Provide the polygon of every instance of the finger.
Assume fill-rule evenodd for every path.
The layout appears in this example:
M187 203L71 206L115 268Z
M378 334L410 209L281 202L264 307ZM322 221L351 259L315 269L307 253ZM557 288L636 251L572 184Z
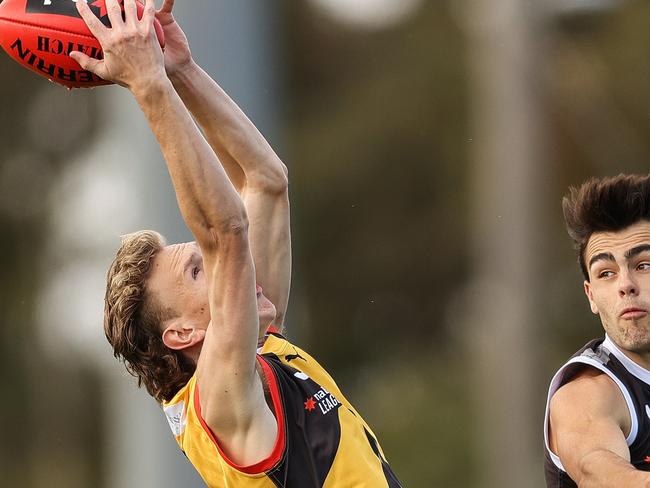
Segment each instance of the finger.
M76 51L72 51L69 56L80 65L83 69L91 72L103 78L102 74L104 66L102 61L92 58L83 53Z
M153 23L155 17L156 9L155 4L155 0L145 0L144 10L142 18L142 23L146 25L154 24Z
M175 1L173 0L164 0L164 2L161 8L158 12L161 13L172 13Z
M127 24L134 25L138 20L137 11L136 0L124 0L124 6L125 20Z
M105 4L109 19L110 23L113 28L121 24L125 24L122 15L122 8L118 0L105 0Z
M107 29L91 10L85 1L80 1L75 4L80 15L88 27L91 33L95 37L101 42L103 36Z

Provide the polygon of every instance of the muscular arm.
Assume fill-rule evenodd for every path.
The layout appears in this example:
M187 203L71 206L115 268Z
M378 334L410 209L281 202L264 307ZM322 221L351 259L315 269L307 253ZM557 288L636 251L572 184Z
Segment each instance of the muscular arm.
M242 111L208 74L192 61L176 73L170 78L182 99L203 130L208 141L221 160L233 183L241 194L250 221L249 238L256 269L256 280L263 287L265 294L276 306L277 313L274 325L280 329L283 325L289 295L291 272L291 249L287 169L262 135Z
M623 486L631 488L650 487L650 474L636 470L630 463L630 455L625 438L630 428L630 419L625 401L619 389L608 376L595 370L588 369L556 392L551 401L550 414L550 439L551 449L559 456L566 471L580 488L613 488Z
M143 95L136 95L165 156L182 214L202 251L209 296L211 323L207 330L197 368L197 377L203 415L209 425L222 441L223 448L238 462L245 464L258 461L272 449L277 429L274 418L265 403L261 381L256 372L256 351L258 335L258 320L255 291L255 270L249 247L246 212L241 200L214 154L201 135L170 84L158 89L150 89Z
M197 368L197 378L204 417L238 463L257 462L273 448L277 429L274 417L266 405L260 378L256 373L256 351L258 332L258 321L255 288L255 271L248 241L248 221L244 205L213 151L204 139L164 71L163 58L153 32L154 0L148 0L141 22L137 20L134 0L125 0L125 17L123 21L117 0L106 0L112 28L105 28L82 1L77 4L80 13L102 45L105 55L104 61L93 60L79 53L72 55L85 68L129 88L142 110L162 150L174 187L182 215L202 251L212 325L207 328Z
M282 328L288 302L291 274L291 252L287 169L258 130L235 103L218 85L214 80L193 61L187 38L173 16L174 0L165 0L156 15L164 30L166 39L165 66L170 78L183 101L202 129L209 143L219 158L232 182L242 197L249 217L249 239L256 270L256 280L264 289L265 295L275 304L277 314L273 325Z

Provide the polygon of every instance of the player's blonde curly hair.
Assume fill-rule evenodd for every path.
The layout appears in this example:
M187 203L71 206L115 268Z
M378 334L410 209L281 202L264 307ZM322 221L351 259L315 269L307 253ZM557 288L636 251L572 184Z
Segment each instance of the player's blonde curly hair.
M128 371L138 379L138 386L144 385L149 393L160 403L171 400L176 392L190 379L195 369L193 362L177 351L168 348L163 344L161 325L164 321L174 317L175 312L159 303L156 297L147 290L147 280L154 256L166 246L165 239L159 233L152 231L140 231L123 237L115 258L108 271L105 300L104 329L107 339L113 348L115 357L123 361Z

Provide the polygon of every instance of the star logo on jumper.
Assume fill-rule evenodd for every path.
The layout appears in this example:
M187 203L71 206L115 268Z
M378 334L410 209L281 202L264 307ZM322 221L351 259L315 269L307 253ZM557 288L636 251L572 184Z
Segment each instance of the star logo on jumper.
M644 460L645 463L649 463L650 465L650 456L646 456Z
M310 412L316 409L316 403L313 398L314 397L311 397L307 399L307 401L303 404L305 405L305 409Z

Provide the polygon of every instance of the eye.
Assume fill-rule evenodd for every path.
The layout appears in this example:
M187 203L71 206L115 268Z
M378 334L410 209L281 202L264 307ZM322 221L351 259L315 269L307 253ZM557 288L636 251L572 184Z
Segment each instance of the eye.
M650 262L642 262L637 266L637 270L643 271L650 270Z
M606 279L614 275L613 271L605 270L600 272L599 272L597 276L600 279Z
M192 278L196 280L198 275L200 271L200 269L198 266L194 266L192 269Z

